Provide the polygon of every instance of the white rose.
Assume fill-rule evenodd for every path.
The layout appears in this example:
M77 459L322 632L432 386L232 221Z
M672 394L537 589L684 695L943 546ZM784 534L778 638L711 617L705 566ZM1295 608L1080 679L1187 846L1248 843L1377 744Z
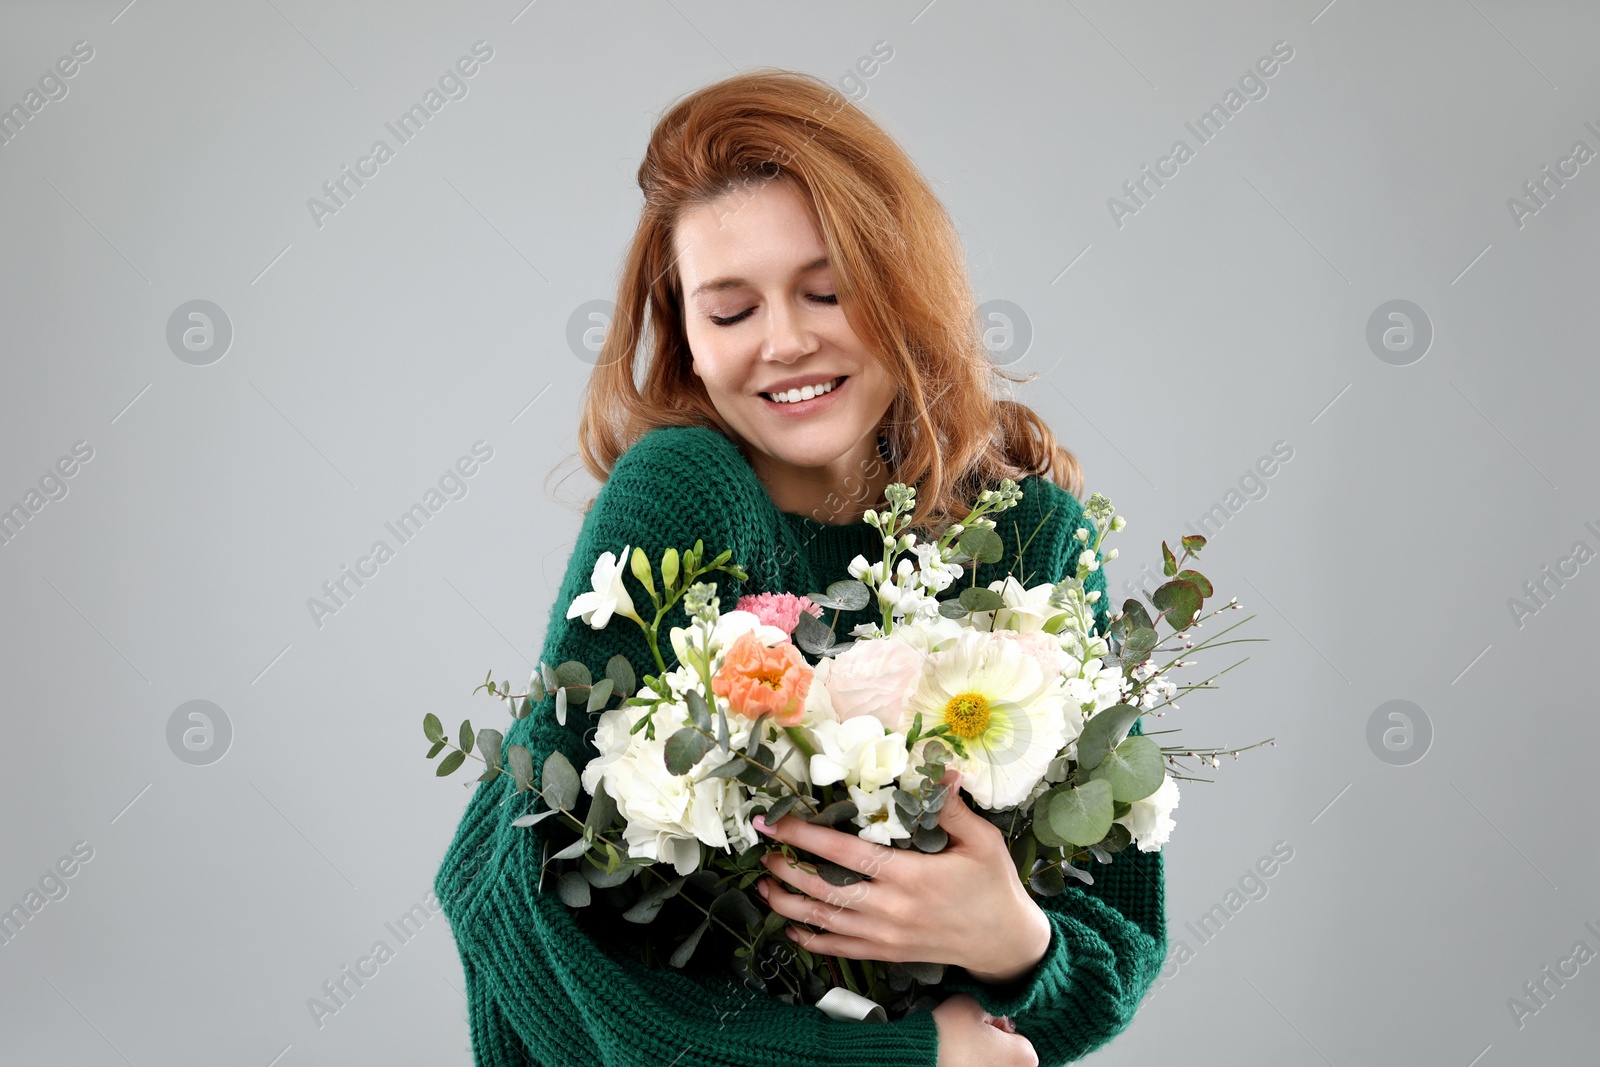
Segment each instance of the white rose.
M1156 851L1167 842L1175 823L1169 814L1178 805L1179 791L1175 781L1169 774L1151 796L1131 802L1129 813L1115 821L1123 824L1130 832L1140 851Z
M687 708L678 703L662 703L655 712L656 740L646 739L645 731L631 732L635 716L646 709L626 705L609 709L601 715L593 741L601 754L590 760L581 773L581 784L592 797L601 782L625 821L623 836L631 856L641 856L672 863L681 876L699 868L701 842L725 850L734 842L746 847L757 839L748 824L749 799L740 782L726 777L694 781L695 773L674 776L664 765L665 739L688 722ZM730 735L730 744L737 746L742 738ZM736 831L730 842L729 829ZM748 739L748 729L740 732Z
M833 658L824 682L836 717L841 722L865 715L875 716L886 730L901 730L904 703L917 684L925 657L908 643L891 640L858 640L839 656Z

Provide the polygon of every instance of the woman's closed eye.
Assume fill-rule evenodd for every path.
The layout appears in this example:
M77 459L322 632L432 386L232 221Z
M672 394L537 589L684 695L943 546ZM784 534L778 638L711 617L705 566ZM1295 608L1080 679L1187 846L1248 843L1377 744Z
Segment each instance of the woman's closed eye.
M744 320L751 312L753 308L745 310L734 316L724 318L714 315L709 316L710 320L717 326L729 326ZM837 305L837 294L813 294L807 298L825 305Z

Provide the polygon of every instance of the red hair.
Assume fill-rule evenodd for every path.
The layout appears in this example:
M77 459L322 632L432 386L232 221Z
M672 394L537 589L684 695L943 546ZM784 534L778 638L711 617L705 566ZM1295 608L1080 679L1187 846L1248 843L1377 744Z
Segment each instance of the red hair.
M656 124L637 174L645 203L621 273L614 316L585 392L577 439L584 466L602 482L625 450L652 428L675 425L709 425L738 441L693 373L683 322L682 285L674 263L674 225L684 211L775 179L793 183L810 207L828 252L840 304L853 330L902 385L883 423L894 458L889 479L918 487L913 527L935 530L964 516L978 492L1004 479L1041 474L1081 499L1081 466L1038 415L1022 403L994 396L997 381L1022 382L995 367L982 341L959 236L940 200L900 146L859 108L816 76L761 67L711 84L680 99ZM634 364L649 333L642 369Z

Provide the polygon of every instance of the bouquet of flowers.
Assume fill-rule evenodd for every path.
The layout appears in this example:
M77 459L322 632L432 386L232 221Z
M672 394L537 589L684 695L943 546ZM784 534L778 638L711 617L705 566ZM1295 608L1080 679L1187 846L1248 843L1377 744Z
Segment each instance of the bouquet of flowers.
M1161 745L1131 726L1218 678L1180 684L1168 676L1194 652L1247 639L1220 640L1248 618L1198 642L1193 633L1238 601L1205 611L1212 583L1185 563L1204 547L1204 537L1183 536L1181 556L1162 543L1164 583L1143 603L1128 599L1103 634L1095 631L1096 590L1085 590L1086 578L1118 553L1101 542L1126 522L1098 492L1087 502L1074 573L1057 582L1027 586L1013 574L980 588L975 565L1003 557L993 515L1017 504L1021 490L1008 479L932 542L908 531L916 490L898 483L886 489L887 511L864 516L884 536L882 559L857 558L825 592L758 594L723 612L709 573L747 577L726 550L707 562L703 542L653 561L638 549L600 555L587 591L566 612L599 630L620 617L643 628L657 671L637 682L632 663L615 655L598 681L582 663L540 664L524 694L487 677L483 685L519 718L553 690L557 719L565 725L571 691L597 719L594 756L580 772L559 750L547 757L535 790L531 752L464 721L452 747L436 715L424 717L430 759L451 747L436 773L447 776L476 751L489 781L503 772L544 805L514 820L523 827L560 815L560 830L548 836L544 871L569 907L591 907L597 891L630 922L650 924L673 897L689 900L701 920L670 948L669 965L684 967L714 924L733 936L732 969L752 987L840 1014L897 1017L920 1006L921 987L941 981L942 965L849 960L809 952L781 936L788 919L757 906L745 890L767 872L760 859L771 847L751 824L758 813L770 824L789 813L888 846L938 852L948 841L940 825L946 767L956 767L976 812L1003 830L1020 878L1037 898L1061 894L1070 878L1093 883L1086 862L1108 863L1125 847L1153 852L1169 840L1184 756L1217 765L1224 750ZM691 625L669 630L677 665L668 669L660 648L660 622L680 599ZM854 627L845 643L835 635L838 613L874 605L877 619ZM862 880L863 874L814 858L815 870L833 886ZM623 581L628 570L650 600L647 622ZM974 564L974 581L956 591L967 563Z

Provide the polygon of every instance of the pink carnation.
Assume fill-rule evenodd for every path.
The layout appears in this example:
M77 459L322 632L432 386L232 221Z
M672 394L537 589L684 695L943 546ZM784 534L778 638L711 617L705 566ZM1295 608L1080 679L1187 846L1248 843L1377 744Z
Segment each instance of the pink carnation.
M785 593L764 593L741 596L736 605L736 610L754 613L763 624L775 626L792 635L797 624L799 613L803 610L819 618L823 611L806 597Z

